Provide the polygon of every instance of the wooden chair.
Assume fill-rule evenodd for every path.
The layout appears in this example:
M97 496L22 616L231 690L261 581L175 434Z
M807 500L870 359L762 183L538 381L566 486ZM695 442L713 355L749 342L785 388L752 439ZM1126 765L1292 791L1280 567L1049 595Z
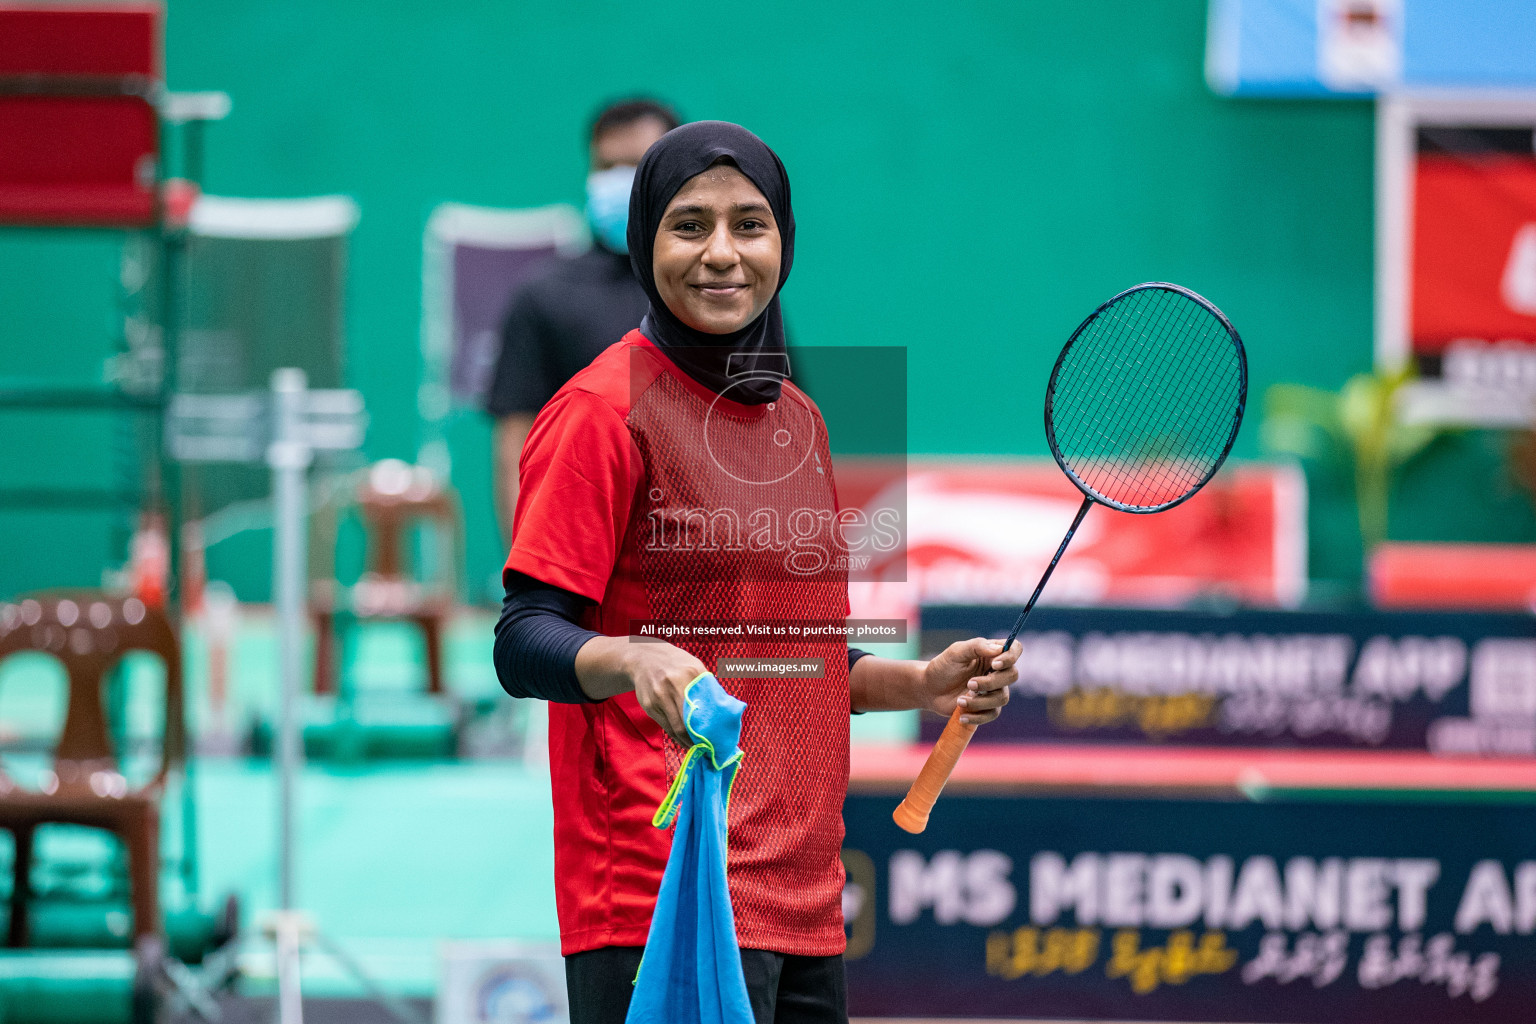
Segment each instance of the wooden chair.
M337 676L337 633L360 619L410 621L422 632L426 655L429 694L444 694L443 634L459 595L458 571L463 545L462 517L456 493L425 470L390 459L369 468L342 496L342 504L354 504L366 535L365 569L355 584L346 588L335 580L336 508L322 518L324 530L317 529L311 551L320 570L312 573L310 611L316 630L315 657L315 693L335 692ZM440 564L430 576L408 556L412 529L423 524L435 530L440 544Z
M28 904L34 830L44 823L70 823L106 829L122 838L127 852L135 947L160 935L159 870L159 804L169 772L183 762L185 745L181 655L177 636L166 616L135 598L83 591L27 597L14 604L0 605L0 660L23 651L43 652L59 660L66 670L69 690L65 722L54 752L53 770L45 775L41 790L26 790L0 770L0 827L13 831L15 839L14 880L7 946L21 947L28 945ZM162 752L159 767L148 782L131 791L112 743L102 696L107 671L128 651L148 651L164 661L166 687Z

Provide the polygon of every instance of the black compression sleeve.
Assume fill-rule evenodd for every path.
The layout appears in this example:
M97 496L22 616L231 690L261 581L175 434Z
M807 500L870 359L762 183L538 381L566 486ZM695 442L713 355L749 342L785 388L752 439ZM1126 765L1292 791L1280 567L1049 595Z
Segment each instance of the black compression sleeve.
M850 647L848 651L848 666L850 677L855 664L859 659L870 655L871 652L861 650ZM862 714L864 712L850 709L852 714Z
M589 639L602 635L576 625L584 606L590 603L586 598L520 574L511 574L501 616L495 628L494 663L501 685L513 697L530 697L565 703L593 702L580 688L575 669L576 654Z

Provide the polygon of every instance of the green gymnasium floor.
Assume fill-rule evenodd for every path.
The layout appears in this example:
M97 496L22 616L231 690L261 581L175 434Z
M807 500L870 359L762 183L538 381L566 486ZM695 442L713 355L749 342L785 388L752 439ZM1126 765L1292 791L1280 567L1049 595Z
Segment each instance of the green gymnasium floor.
M298 871L299 904L314 915L320 927L390 990L405 995L429 995L435 984L439 941L458 939L514 939L554 943L558 938L552 887L551 796L540 740L539 705L513 702L501 692L489 660L492 617L468 612L454 624L447 647L449 688L484 713L469 727L470 743L495 755L454 761L376 761L345 765L312 761L302 775ZM275 709L275 641L270 617L258 611L246 615L235 646L223 737L209 707L205 647L194 625L186 642L189 727L201 754L190 767L198 834L197 861L205 905L237 892L248 936L244 967L255 992L270 984L273 960L254 926L276 901L276 785L269 761L245 756L214 756L206 751L247 735L252 720ZM0 737L13 752L3 755L7 769L24 781L47 764L37 749L55 735L62 718L64 679L54 663L28 654L0 665ZM409 628L378 624L362 631L354 677L369 694L419 690L423 678L420 647ZM134 657L128 675L127 719L131 736L152 739L159 713L160 668L154 659ZM917 728L912 715L864 715L852 719L857 742L909 742ZM306 991L316 995L356 992L356 986L326 957L306 959ZM166 800L164 851L172 858L181 850L180 795L173 791ZM96 840L67 833L52 840L57 851ZM179 887L167 880L169 900Z

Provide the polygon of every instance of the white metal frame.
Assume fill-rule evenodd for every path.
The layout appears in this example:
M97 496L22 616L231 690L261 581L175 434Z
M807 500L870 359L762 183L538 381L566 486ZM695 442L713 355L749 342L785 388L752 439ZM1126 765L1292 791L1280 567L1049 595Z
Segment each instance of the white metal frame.
M1307 596L1309 539L1307 518L1308 496L1306 477L1299 464L1295 461L1274 466L1274 549L1275 599L1281 607L1294 609L1302 605Z
M496 208L444 202L432 211L424 233L421 344L424 367L423 380L417 397L424 428L417 461L448 480L451 466L443 425L453 406L448 377L453 345L452 302L453 288L451 250L456 243L512 249L552 246L562 255L578 255L591 245L589 228L580 210L566 203L523 209Z
M1536 125L1536 92L1477 92L1412 92L1382 95L1378 100L1376 126L1375 328L1374 347L1377 368L1388 373L1402 369L1411 357L1410 323L1414 185L1417 128L1427 125L1460 126ZM1403 389L1400 413L1406 421L1474 426L1528 427L1536 417L1536 405L1530 396L1504 390L1452 389L1438 382L1415 381Z
M359 218L359 208L354 200L344 194L290 199L246 198L203 195L193 205L190 217L190 229L200 237L263 240L292 240L347 236L355 227Z

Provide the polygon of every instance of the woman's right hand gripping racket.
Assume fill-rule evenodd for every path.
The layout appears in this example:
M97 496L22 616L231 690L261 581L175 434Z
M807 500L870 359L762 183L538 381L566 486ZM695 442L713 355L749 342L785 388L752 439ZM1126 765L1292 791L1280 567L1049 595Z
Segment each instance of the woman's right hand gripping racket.
M1073 333L1055 363L1045 396L1046 439L1059 466L1085 496L1075 518L1003 646L1006 651L1014 641L1085 515L1095 502L1123 512L1143 514L1161 512L1188 499L1210 480L1230 452L1244 414L1247 386L1246 354L1237 331L1214 305L1188 288L1156 281L1125 290L1098 307ZM893 819L907 832L922 832L938 797L977 726L961 724L957 708Z

